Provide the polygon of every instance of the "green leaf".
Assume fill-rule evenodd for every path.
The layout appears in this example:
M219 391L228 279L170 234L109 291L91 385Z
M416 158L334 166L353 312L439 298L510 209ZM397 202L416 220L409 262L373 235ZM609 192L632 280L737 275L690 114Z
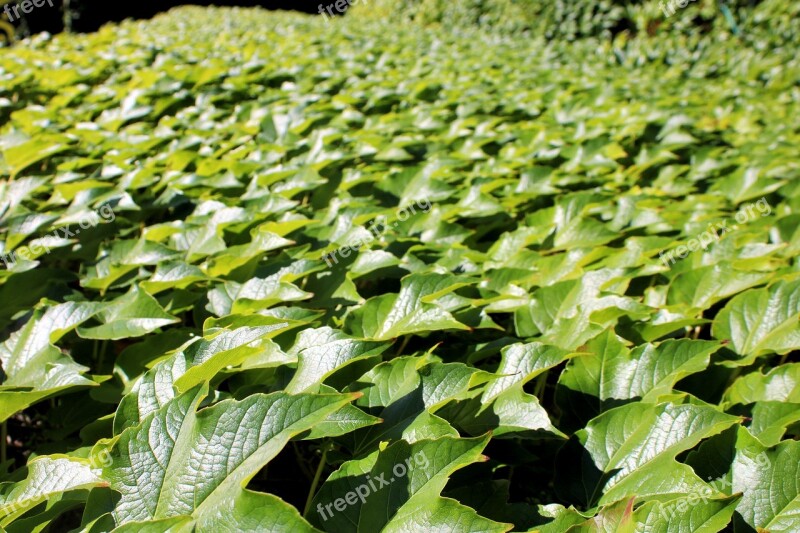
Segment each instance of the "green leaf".
M769 275L764 273L743 271L735 269L731 263L726 262L687 271L677 276L670 285L666 301L670 305L685 305L691 308L703 310L707 309L717 302L760 284L769 279Z
M719 498L709 498L708 494L704 492L699 494L691 494L683 498L667 502L648 502L634 512L636 523L642 524L644 531L659 531L681 533L716 533L724 530L731 520L740 497L736 496Z
M571 360L558 382L568 389L600 399L600 406L610 400L632 400L638 398L646 402L655 402L659 396L671 393L675 384L686 376L703 371L708 367L711 355L722 347L721 343L686 339L670 340L656 344L646 344L629 351L622 339L609 330L588 343L586 348L589 353Z
M704 405L667 403L655 405L633 403L607 411L591 421L586 428L577 434L597 470L593 478L583 480L590 501L602 504L633 496L667 500L683 494L706 490L707 486L689 467L674 460L678 454L695 446L703 439L715 435L737 423L740 419Z
M349 404L328 416L325 420L315 424L311 431L303 436L303 440L314 440L326 437L337 437L348 434L360 429L382 423L384 421L379 418L370 415L353 405ZM321 385L319 392L323 394L335 394L337 391L331 387Z
M462 439L445 437L436 440L422 441L411 444L401 441L358 461L346 462L328 478L313 501L308 518L315 526L327 531L404 531L410 528L415 530L482 531L508 531L512 526L494 522L480 516L473 510L453 500L442 498L440 494L450 476L457 470L482 459L481 452L488 442L488 438Z
M62 136L52 135L39 137L6 149L3 153L7 164L9 165L12 177L14 177L27 168L36 163L44 160L54 155L65 151L69 149L69 138Z
M232 331L224 330L208 337L191 341L179 349L167 359L158 363L144 374L135 384L131 392L121 400L115 419L115 430L118 434L126 427L137 424L178 396L181 392L185 392L211 379L225 367L239 365L249 357L261 352L268 339L284 331L289 324L279 323L271 326L247 327L238 328Z
M88 328L79 328L78 333L82 338L100 340L115 340L142 336L179 321L179 319L165 312L155 299L137 287L133 287L128 293L102 306L97 314L102 325Z
M403 279L399 295L386 295L370 300L354 313L349 324L356 335L373 340L389 340L403 335L447 329L458 329L465 330L469 328L458 321L446 310L435 303L438 299L470 283L454 276L435 274L413 274Z
M570 533L595 533L599 532L618 533L625 531L642 531L688 533L716 533L724 529L730 521L740 497L709 498L706 493L689 495L685 497L665 502L647 502L633 511L632 506L633 500L622 501L603 507L596 516L579 523L583 517L575 511L564 511L557 520L535 530L543 533L554 533L558 531L566 531ZM570 521L578 522L568 528L563 528Z
M431 437L454 434L454 430L443 419L432 415L451 401L475 397L479 392L476 388L490 377L487 373L456 363L446 364L436 363L426 364L425 358L397 358L377 366L350 386L350 390L364 391L364 397L358 400L358 405L372 408L371 412L380 416L383 423L351 436L346 442L356 455L360 455L377 443L401 439L416 439L427 435ZM431 427L423 429L419 426L425 422L430 423Z
M400 357L378 364L349 386L348 390L354 392L360 392L364 395L357 400L357 404L369 407L387 406L406 396L420 387L421 379L418 371L430 362L425 357Z
M50 456L33 459L28 465L28 476L24 480L14 484L4 484L0 490L0 526L6 527L17 517L50 498L59 496L66 492L90 488L103 485L103 481L98 476L96 470L89 461L69 458L62 456Z
M783 354L800 347L800 279L793 282L780 281L764 289L751 289L733 298L718 314L713 323L713 334L717 339L730 340L733 349L744 358L740 364L747 364L760 355L771 353Z
M290 395L281 392L268 395L253 395L240 402L225 401L197 412L197 406L205 394L203 388L196 388L168 402L137 425L124 430L110 449L111 464L103 470L103 477L122 496L114 511L115 520L120 524L186 516L191 518L200 530L211 530L226 523L229 528L256 524L259 531L278 531L293 526L307 528L297 512L274 496L244 490L247 482L288 443L293 436L308 430L354 398L347 395Z
M486 405L502 393L517 384L523 384L539 375L576 355L565 350L537 342L525 344L515 344L502 349L502 361L496 372L497 378L486 387L481 400Z
M389 343L361 341L328 327L314 329L306 329L299 335L295 345L289 350L289 355L297 358L298 362L297 371L285 390L290 393L309 391L339 368L356 361L373 357L379 355L390 347Z
M736 445L736 454L732 467L732 491L743 495L736 509L747 524L756 529L773 533L789 533L796 530L797 525L800 521L800 441L786 441L771 449L765 447L747 433L746 429L740 429Z
M25 324L0 345L0 360L5 377L0 388L0 421L4 421L16 412L51 396L73 390L78 387L95 386L93 382L81 376L89 369L78 364L52 344L97 313L98 305L91 303L68 302L35 310Z
M566 249L572 247L589 247L601 245L611 241L619 237L617 233L609 230L605 225L590 218L583 218L579 217L574 219L568 224L557 232L555 238L554 242L556 249Z
M759 439L759 441L768 446L772 446L776 445L782 441L786 432L788 427L800 421L800 410L797 403L787 403L781 402L768 401L764 402L757 402L753 407L751 415L752 420L748 427L752 434Z
M772 369L767 373L754 372L738 378L725 393L724 399L727 404L747 404L766 401L776 401L800 404L800 363L793 363L780 366Z

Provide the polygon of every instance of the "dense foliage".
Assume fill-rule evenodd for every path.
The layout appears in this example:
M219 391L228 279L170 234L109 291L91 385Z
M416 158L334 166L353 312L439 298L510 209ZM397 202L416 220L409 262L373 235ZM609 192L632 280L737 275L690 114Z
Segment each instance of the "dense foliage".
M425 25L452 27L477 26L494 33L518 35L523 34L542 35L548 38L571 39L590 37L608 38L623 33L637 33L653 35L677 29L684 33L695 31L703 33L730 31L738 34L743 31L774 32L791 43L796 43L800 3L777 0L684 0L685 7L680 7L679 0L554 0L545 2L540 0L468 0L457 2L442 0L411 0L401 3L391 0L363 0L353 11L361 18L406 20ZM788 25L795 31L786 32Z
M6 531L423 531L796 532L800 526L800 195L798 58L792 17L771 19L769 32L754 24L740 37L725 27L569 41L484 32L468 24L436 28L365 16L334 20L238 9L186 8L144 23L125 23L83 36L35 37L0 55L0 418L3 422L0 524Z

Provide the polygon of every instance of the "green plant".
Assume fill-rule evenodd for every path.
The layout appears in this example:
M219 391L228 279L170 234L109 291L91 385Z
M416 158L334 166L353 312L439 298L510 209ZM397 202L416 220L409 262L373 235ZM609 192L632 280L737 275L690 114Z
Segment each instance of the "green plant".
M785 39L796 37L790 18L748 21L743 36L676 29L604 39L506 35L475 27L473 3L459 7L473 19L462 26L439 28L352 16L334 20L242 9L183 8L149 21L107 26L94 35L34 36L0 55L0 414L3 448L0 525L5 531L542 531L797 531L800 490L800 359L800 167L797 160L800 63Z

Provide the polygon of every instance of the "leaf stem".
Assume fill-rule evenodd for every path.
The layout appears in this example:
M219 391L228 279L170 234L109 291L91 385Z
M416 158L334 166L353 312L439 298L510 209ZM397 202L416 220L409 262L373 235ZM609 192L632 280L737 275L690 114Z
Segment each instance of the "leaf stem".
M303 513L303 516L307 516L311 506L318 485L326 462L326 456L329 449L329 443L325 442L322 446L322 455L309 491Z

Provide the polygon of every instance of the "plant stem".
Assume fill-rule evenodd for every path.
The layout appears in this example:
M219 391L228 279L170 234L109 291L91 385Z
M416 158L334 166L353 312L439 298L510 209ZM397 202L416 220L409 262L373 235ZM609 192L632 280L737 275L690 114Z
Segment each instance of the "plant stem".
M403 340L396 354L396 356L400 356L405 349L411 337L410 335L406 335Z
M309 491L303 513L306 517L311 507L312 501L321 477L326 461L326 456L329 448L328 441L322 444L322 455Z
M64 30L67 34L72 32L72 21L71 0L64 0L62 5L63 15L63 20Z
M539 400L541 403L542 399L543 393L545 389L547 378L548 372L544 372L537 380L535 387L534 394Z
M742 367L736 367L733 371L730 376L727 384L726 389L732 385L736 380L738 378L742 371Z
M102 372L102 368L104 364L105 354L107 347L107 341L103 340L100 344L99 353L96 358L97 364L97 371L98 373ZM111 372L113 374L113 367ZM97 344L94 346L97 347Z
M312 474L309 469L304 458L303 457L296 442L293 441L292 444L293 449L298 465L304 474L309 480L312 479Z

